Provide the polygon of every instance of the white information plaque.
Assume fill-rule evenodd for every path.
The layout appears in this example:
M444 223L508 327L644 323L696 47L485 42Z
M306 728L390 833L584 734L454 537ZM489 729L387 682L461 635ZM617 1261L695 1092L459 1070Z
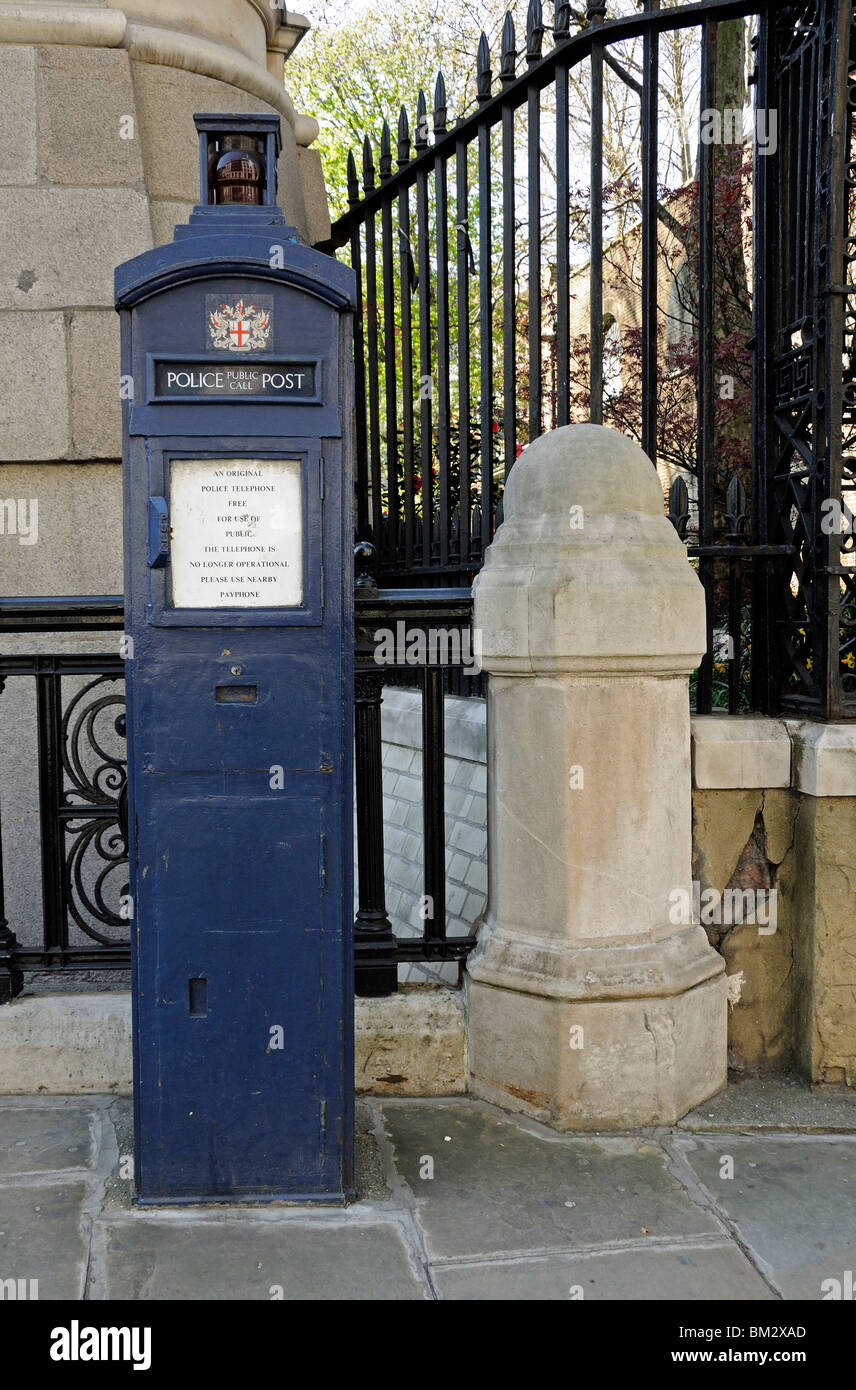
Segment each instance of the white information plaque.
M297 459L173 459L170 468L170 544L173 607L191 609L294 607L303 601L301 462Z

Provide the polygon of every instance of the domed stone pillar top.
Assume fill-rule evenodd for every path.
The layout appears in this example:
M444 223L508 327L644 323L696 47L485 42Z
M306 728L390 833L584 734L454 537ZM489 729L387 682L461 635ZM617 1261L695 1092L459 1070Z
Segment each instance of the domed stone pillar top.
M665 515L658 477L646 455L631 439L597 425L570 425L543 436L523 450L508 479L503 500L504 521L487 553L485 565L474 586L481 661L485 671L503 674L556 671L690 674L705 649L704 592L687 561L685 548Z

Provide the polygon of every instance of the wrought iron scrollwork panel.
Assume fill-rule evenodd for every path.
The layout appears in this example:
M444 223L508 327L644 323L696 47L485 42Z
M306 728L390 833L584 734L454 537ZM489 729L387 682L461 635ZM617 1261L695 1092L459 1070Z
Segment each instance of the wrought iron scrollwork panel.
M128 873L127 812L127 771L124 747L125 729L125 703L122 676L102 675L88 682L74 694L61 715L60 746L62 777L58 812L64 834L64 903L69 917L85 936L103 945L126 944L129 934L130 903Z

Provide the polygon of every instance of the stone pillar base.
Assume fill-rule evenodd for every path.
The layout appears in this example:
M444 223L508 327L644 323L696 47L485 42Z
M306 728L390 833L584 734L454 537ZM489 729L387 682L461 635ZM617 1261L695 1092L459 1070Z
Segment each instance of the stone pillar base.
M618 1130L674 1122L723 1087L726 1073L726 1037L722 1023L726 1010L727 980L721 975L673 996L590 1001L545 997L470 980L468 987L470 1036L470 1088L472 1095L564 1130Z

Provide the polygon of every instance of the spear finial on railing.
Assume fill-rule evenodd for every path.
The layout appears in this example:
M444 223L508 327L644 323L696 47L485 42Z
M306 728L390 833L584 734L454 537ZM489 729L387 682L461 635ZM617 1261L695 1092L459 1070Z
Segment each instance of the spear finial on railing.
M544 30L543 13L541 0L530 0L528 9L526 29L527 33L526 60L528 65L538 62L542 55L542 49Z
M749 517L746 492L745 488L739 476L735 473L729 482L726 493L726 507L725 516L729 540L741 539L748 529Z
M398 164L400 168L405 167L410 161L410 138L409 121L406 109L402 104L399 117L397 134L398 150Z
M514 23L511 13L507 12L504 21L501 40L501 55L500 82L504 85L514 81L516 69L516 45Z
M679 537L685 541L690 514L688 491L685 480L678 474L672 481L668 495L668 518L674 527Z
M353 151L349 150L347 160L347 194L349 204L352 206L360 202L360 192L359 183Z
M391 137L388 122L384 120L381 135L379 169L381 181L388 180L392 174Z
M491 95L492 78L490 64L490 51L486 34L482 32L478 46L477 55L477 99L479 103L483 103L490 99Z
M375 168L372 148L367 134L363 144L363 184L364 192L368 193L375 188Z
M565 0L555 0L554 9L554 18L553 33L555 43L569 36L571 13L571 5Z
M441 69L438 73L435 86L434 99L433 126L435 137L440 136L446 132L447 126L447 101L445 80Z
M417 151L428 147L429 124L427 114L427 104L424 91L420 88L417 101L417 115L415 145Z

